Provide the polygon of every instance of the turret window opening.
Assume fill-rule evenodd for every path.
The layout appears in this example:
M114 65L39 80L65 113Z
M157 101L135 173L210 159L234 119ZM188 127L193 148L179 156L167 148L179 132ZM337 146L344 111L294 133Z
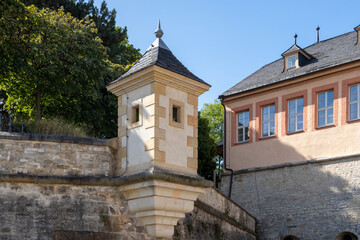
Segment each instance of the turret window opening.
M181 108L177 106L173 106L172 111L173 111L172 115L174 123L175 122L180 123L181 117Z
M184 104L183 102L172 99L170 99L169 102L169 125L174 127L183 128L184 128Z
M133 113L132 119L132 123L136 123L140 121L140 108L138 104L136 107L135 105L132 109L132 115Z

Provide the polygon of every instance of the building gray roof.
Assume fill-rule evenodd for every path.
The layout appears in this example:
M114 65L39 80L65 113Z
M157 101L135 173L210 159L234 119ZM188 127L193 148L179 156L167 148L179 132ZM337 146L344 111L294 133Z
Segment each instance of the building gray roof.
M293 52L299 50L301 50L301 48L295 44L293 45L291 46L293 47L291 47L282 54L282 55Z
M157 38L151 45L140 59L124 74L114 81L111 84L127 77L133 74L151 66L155 65L161 67L189 78L194 80L205 84L211 86L191 72L177 59L166 45L161 38Z
M360 60L360 45L356 45L357 41L357 33L353 31L333 38L316 43L303 49L307 53L311 55L312 59L305 65L299 68L284 71L284 58L279 59L271 63L264 66L235 85L219 96L219 98L224 98L228 96L240 93L258 88L281 82L286 81L305 75L355 61Z

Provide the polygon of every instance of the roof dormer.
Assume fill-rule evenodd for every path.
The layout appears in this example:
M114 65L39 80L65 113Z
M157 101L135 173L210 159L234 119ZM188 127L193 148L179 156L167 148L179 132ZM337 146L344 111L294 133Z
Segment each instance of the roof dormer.
M306 52L296 44L297 35L296 33L294 37L295 41L294 44L286 51L281 55L284 57L284 71L287 71L293 69L299 68L307 64L311 59L311 55Z

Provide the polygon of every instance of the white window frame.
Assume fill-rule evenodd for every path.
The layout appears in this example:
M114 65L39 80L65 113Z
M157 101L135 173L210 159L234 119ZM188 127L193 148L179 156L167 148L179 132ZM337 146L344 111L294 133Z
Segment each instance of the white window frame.
M294 55L288 56L287 59L287 69L297 68L296 67L296 58L297 60L296 54ZM294 65L289 65L290 61L291 63L293 62L289 60L291 60L294 59L293 64Z
M349 86L348 90L349 92L349 96L348 94L349 99L348 112L349 112L348 116L349 116L349 121L353 121L358 120L360 119L360 83L358 84L357 84ZM358 100L351 102L350 88L354 86L357 86L357 96ZM351 119L350 116L351 118L351 113L350 108L351 104L357 104L357 117L355 119Z
M272 104L268 105L261 107L261 136L262 138L266 138L275 136L276 128L275 123L276 113L276 109L274 113L274 118L275 119L271 120L270 113L270 107L273 106L274 106L275 109L275 104ZM263 109L265 109L265 108L269 109L267 110L269 115L269 119L266 121L263 120ZM268 136L263 136L263 125L264 123L268 125ZM271 131L271 122L274 122L274 134L272 135L270 135Z
M303 115L304 111L304 105L303 107L303 111L300 113L296 112L298 111L298 101L299 99L303 99L303 104L304 102L304 97L299 97L294 99L288 100L288 132L290 133L299 132L297 131L302 131L304 127L304 119ZM290 131L290 119L291 117L295 117L295 129L294 131ZM295 101L295 114L290 115L290 103L291 101ZM302 116L303 118L303 125L302 129L298 129L298 116Z
M250 111L248 110L243 110L245 111L238 112L237 115L237 127L236 129L237 143L240 143L249 142L250 138L247 134L247 140L246 137L246 128L248 128L248 134L250 130L250 125L249 127L250 121ZM244 123L245 121L245 113L248 112L249 114L249 123L248 121L247 125L239 126L239 115L242 114L243 114L243 118L242 119ZM239 129L243 129L243 137L242 141L239 141Z
M334 114L335 116L334 107L335 102L334 99L335 95L334 89L326 91L317 93L317 127L322 127L329 126L334 124ZM325 110L325 124L320 126L319 123L319 111L323 111L321 110ZM323 108L319 108L319 95L323 93L325 93L325 107ZM333 93L333 102L332 106L328 107L327 98L327 94L332 91ZM329 110L332 109L333 111L333 119L332 123L329 123L327 122L328 118L328 110Z

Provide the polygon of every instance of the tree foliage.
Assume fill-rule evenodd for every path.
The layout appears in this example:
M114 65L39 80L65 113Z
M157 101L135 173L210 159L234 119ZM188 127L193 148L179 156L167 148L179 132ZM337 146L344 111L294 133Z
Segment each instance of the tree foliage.
M26 7L17 0L4 0L0 4L0 89L7 93L6 109L31 118L50 118L58 116L77 125L87 126L91 131L92 135L99 137L111 137L116 136L117 122L117 104L116 97L106 91L106 85L125 71L140 55L138 50L128 43L126 30L115 26L115 10L109 12L104 1L99 11L93 4L93 0L88 2L68 0L47 1L35 0L26 0L26 4L35 4L39 7L50 7L39 9L32 5Z
M216 167L216 162L213 160L216 155L216 144L214 140L210 135L210 127L208 119L204 118L199 112L198 123L198 174L211 181L213 177L213 172Z
M216 143L223 141L223 107L220 102L220 101L216 99L213 104L204 104L201 110L201 116L209 121L210 132L210 136L214 139Z

